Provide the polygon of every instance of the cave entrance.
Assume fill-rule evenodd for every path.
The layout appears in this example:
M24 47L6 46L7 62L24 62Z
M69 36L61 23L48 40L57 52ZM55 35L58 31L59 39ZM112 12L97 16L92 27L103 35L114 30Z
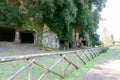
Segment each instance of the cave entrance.
M15 29L12 28L0 27L0 41L4 41L11 42L15 41Z
M19 36L21 44L22 43L34 43L34 36L35 32L33 31L25 30L23 31L19 31L19 35L21 36Z
M60 47L59 48L60 50L64 50L65 48L65 41L63 40L58 41L60 42Z
M88 42L86 40L82 40L82 43L84 46L88 46Z

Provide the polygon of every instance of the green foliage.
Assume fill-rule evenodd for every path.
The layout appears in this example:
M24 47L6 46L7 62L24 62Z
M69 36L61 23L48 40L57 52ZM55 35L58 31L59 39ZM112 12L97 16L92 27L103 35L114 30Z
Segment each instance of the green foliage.
M96 9L100 11L105 7L105 4L107 0L90 0L88 1L89 3L90 8L91 6L95 6Z
M5 1L4 0L0 0L0 25L1 25L5 22L3 21L4 17L4 13L3 13L5 6L4 8Z
M98 45L98 44L100 41L99 42L99 37L96 33L97 28L98 30L99 19L100 21L100 16L99 11L101 11L100 8L102 9L104 6L102 5L105 5L105 0L88 0L90 1L84 0L85 1L74 0L75 3L77 7L78 11L77 10L77 15L75 21L75 23L74 23L77 28L78 32L80 33L80 37L85 38L85 33L88 33L90 38L90 41L93 46ZM100 5L97 5L98 4ZM94 42L96 43L93 43Z
M93 46L98 45L102 44L101 43L99 40L99 36L96 32L96 31L98 28L99 20L100 16L98 10L94 10L94 11L90 13L92 14L89 14L87 19L88 21L87 30L88 28L87 32L88 32L90 37L90 41Z
M20 27L22 24L22 20L23 22L22 17L22 16L17 8L14 8L14 6L9 6L5 9L5 13L4 20L5 20L4 25L8 26L9 27Z
M76 15L77 8L76 8L74 3L73 0L65 0L64 2L64 0L59 3L59 0L55 0L55 12L53 16L51 17L53 18L48 17L50 18L45 18L45 21L49 28L56 33L57 33L59 39L61 40L68 41L68 42L72 41L72 25L70 25L74 22Z
M37 31L38 32L40 31L44 24L48 24L47 25L52 31L56 33L59 39L59 40L63 40L65 42L72 42L73 40L73 30L71 30L75 27L78 32L80 33L81 37L85 37L85 33L88 33L92 41L90 42L94 42L94 38L96 40L98 40L99 37L94 34L98 28L98 27L100 16L99 12L100 12L105 5L106 0L26 0L22 2L18 1L16 3L10 4L5 4L6 1L4 0L0 0L0 25L4 25L8 27L12 27L22 29L33 29ZM94 44L93 43L91 44L95 45L98 43Z
M87 16L85 15L89 14L87 12L86 6L84 6L80 3L77 3L77 7L78 9L75 23L78 27L79 31L83 31L83 33L86 29L87 23L87 17L86 19Z
M55 7L54 6L54 0L37 0L31 1L33 0L28 0L27 2L29 7L28 12L29 17L33 17L34 20L39 20L37 21L41 20L45 20L43 19L46 18L52 17L52 16L54 12Z
M107 47L102 47L102 53L106 53L107 52L109 48Z
M73 1L74 0L33 0L35 1L28 0L27 2L29 5L29 10L28 15L34 19L34 21L38 21L41 20L46 23L51 30L57 34L59 39L62 40L67 41L71 41L72 39L72 25L70 25L74 22L76 15L76 13L77 9Z
M94 46L97 45L97 46L102 44L101 43L99 40L99 35L95 33L93 34L91 34L90 37L91 44Z
M1 1L0 4L0 15L1 13L0 18L0 25L3 25L7 27L12 27L16 28L21 27L24 22L23 17L18 8L19 6L19 4L9 5L10 4L5 4L5 0L3 1Z

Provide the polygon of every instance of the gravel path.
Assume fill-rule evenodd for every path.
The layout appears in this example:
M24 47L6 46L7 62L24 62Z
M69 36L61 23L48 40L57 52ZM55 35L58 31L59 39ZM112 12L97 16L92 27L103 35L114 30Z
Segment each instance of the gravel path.
M46 52L41 50L38 48L34 47L33 48L31 44L19 44L7 42L0 42L0 57L6 56L10 56L21 55L34 54L38 53L37 54Z
M113 58L115 54L115 53L114 49L110 49L109 52L109 56L104 60L102 60L96 64L94 68L90 69L86 74L85 76L84 76L80 79L79 78L75 80L119 80L120 80L120 60L113 59Z

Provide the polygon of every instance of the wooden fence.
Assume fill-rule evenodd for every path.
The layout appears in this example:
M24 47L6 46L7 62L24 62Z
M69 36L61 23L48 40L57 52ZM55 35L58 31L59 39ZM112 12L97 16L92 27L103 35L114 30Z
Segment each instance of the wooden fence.
M71 65L77 69L80 67L74 62L72 61L76 58L80 59L78 60L80 61L85 65L87 61L89 61L99 55L103 49L101 48L95 48L91 49L77 50L62 51L54 52L52 52L41 54L34 54L26 55L14 56L0 57L0 63L8 62L13 61L22 60L26 60L27 62L24 66L11 76L6 80L13 80L21 73L26 69L28 69L27 78L27 80L32 80L32 66L33 64L38 66L39 67L44 69L45 71L44 73L40 75L40 77L36 80L43 80L45 76L49 73L53 73L53 74L58 76L62 78L64 78L65 73L69 70L68 69ZM36 60L38 57L51 56L56 56L56 55L60 56L58 60L56 61L55 62L53 65L48 68L38 62L36 62ZM61 66L61 73L56 72L51 69L55 69L53 68L56 67L57 64L61 62L62 63ZM75 55L70 58L67 58L68 53L69 54L73 54ZM65 66L64 64L65 60L68 64Z

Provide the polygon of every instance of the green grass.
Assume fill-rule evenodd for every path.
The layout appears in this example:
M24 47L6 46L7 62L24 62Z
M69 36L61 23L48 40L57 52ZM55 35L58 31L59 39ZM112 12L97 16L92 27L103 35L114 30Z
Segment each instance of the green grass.
M115 54L116 54L114 58L115 59L116 59L120 60L120 47L118 47L113 50L115 50Z
M86 63L88 64L84 65L81 65L79 69L73 72L71 73L73 74L67 74L68 76L64 79L67 80L74 80L75 78L79 78L83 76L89 69L93 68L95 64L101 60L105 59L106 58L108 54L107 53L109 52L106 52L104 53L99 56L98 56L92 60ZM68 78L71 76L72 76L72 78Z
M79 68L79 69L76 70L72 65L70 67L67 72L66 71L65 77L64 79L60 78L57 76L51 73L50 73L43 79L46 80L73 80L79 77L80 78L82 76L91 68L100 60L105 58L108 55L107 52L104 53L98 56L90 61L87 61L87 59L85 59L87 63L86 65L83 65L82 62L81 62L77 60L79 59L73 57L76 56L72 54L67 55L67 58L70 59L71 59L72 56L74 59L75 60L71 60L80 67ZM5 80L13 74L23 66L25 66L23 65L27 62L24 60L19 60L21 61L17 61L2 63L0 63L0 80ZM49 56L51 57L46 57L36 58L36 62L37 62L48 68L56 62L60 57L61 56ZM44 69L40 68L37 66L33 64L32 66L33 80L37 80L41 74L45 71ZM27 80L27 70L28 72L27 68L25 71L15 78L15 80ZM57 72L61 74L61 63L60 63L52 70L56 72ZM64 65L65 66L69 63L65 62Z

